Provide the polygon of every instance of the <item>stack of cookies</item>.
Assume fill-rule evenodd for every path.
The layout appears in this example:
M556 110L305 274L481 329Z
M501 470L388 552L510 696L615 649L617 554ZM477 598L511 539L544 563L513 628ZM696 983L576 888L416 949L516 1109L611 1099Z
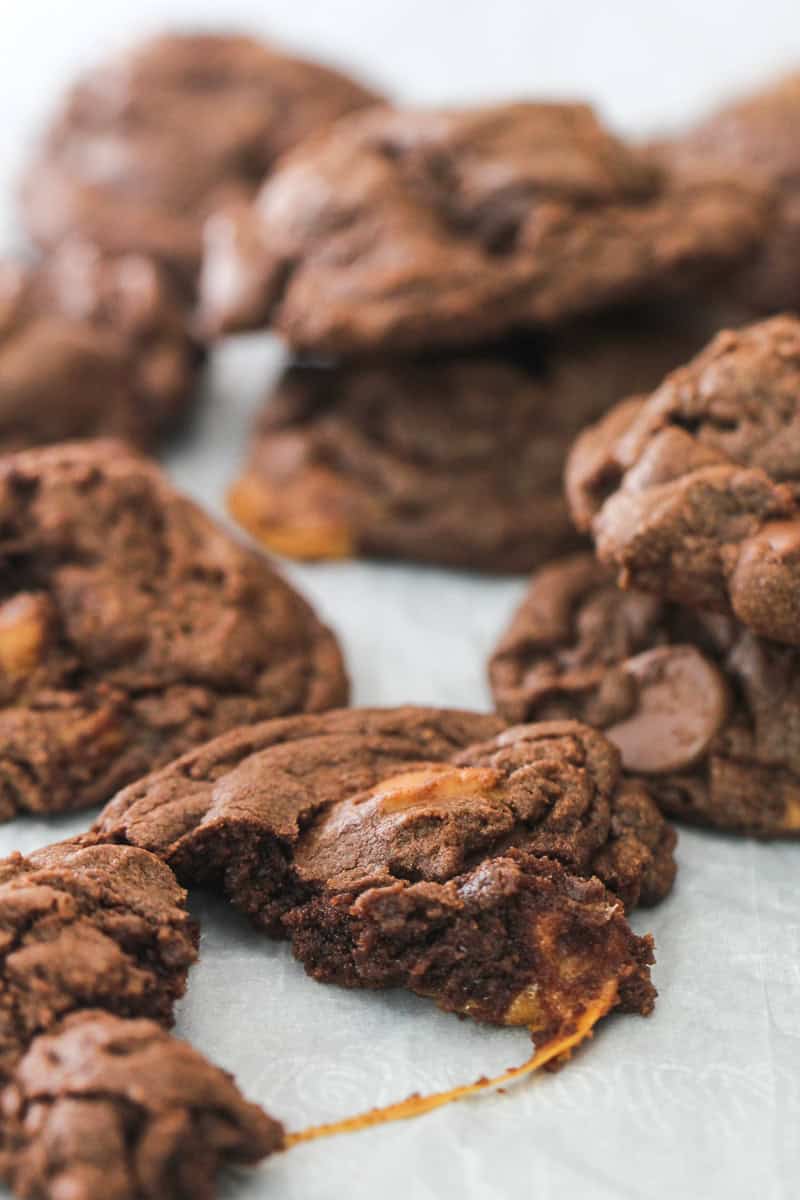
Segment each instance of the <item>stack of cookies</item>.
M720 334L689 364L675 371L650 395L622 402L578 438L567 467L567 493L576 524L593 535L597 554L566 557L541 569L493 658L490 673L499 710L511 721L577 717L603 729L621 751L627 772L644 777L664 812L722 829L768 836L800 834L800 674L800 320L780 316Z
M651 1012L653 942L630 929L628 913L666 898L675 878L673 817L764 836L800 834L800 320L775 310L800 303L800 161L791 132L800 100L796 81L725 111L682 138L641 147L623 144L584 104L523 102L465 110L403 110L346 76L240 35L162 36L89 73L67 97L22 185L23 217L42 258L0 270L0 820L105 806L83 836L0 863L0 1172L24 1199L204 1200L219 1165L255 1161L300 1139L241 1096L230 1078L167 1032L197 947L183 886L214 888L268 935L286 939L311 978L352 988L404 987L463 1017L528 1028L538 1047L527 1067L565 1057L608 1011ZM146 455L190 407L208 341L229 331L273 329L289 348L290 363L263 410L229 504L235 518L269 549L294 558L390 557L491 572L537 572L489 668L499 716L432 708L348 709L348 678L335 636L254 547L242 544L179 493Z
M759 182L768 197L770 217L755 256L727 282L740 329L723 331L648 394L626 397L576 439L565 472L566 497L575 528L591 535L596 552L559 557L534 574L526 596L490 660L490 680L498 711L511 722L575 717L603 730L621 751L626 774L643 780L667 815L730 832L767 837L800 835L800 754L794 740L800 724L800 320L786 313L752 323L753 316L800 306L800 212L796 120L800 112L800 78L792 76L772 88L724 108L681 137L650 147L655 159L679 174L736 170Z
M209 222L201 288L202 326L209 333L269 326L286 340L296 358L255 429L251 456L229 497L234 517L269 548L301 558L377 555L493 571L524 571L579 543L562 498L562 474L567 448L579 430L623 395L648 389L702 344L723 319L717 303L697 303L698 288L709 296L750 260L767 221L768 204L759 186L695 169L674 171L648 152L623 145L584 104L521 103L473 110L423 111L376 108L343 119L284 158L251 204L219 213Z

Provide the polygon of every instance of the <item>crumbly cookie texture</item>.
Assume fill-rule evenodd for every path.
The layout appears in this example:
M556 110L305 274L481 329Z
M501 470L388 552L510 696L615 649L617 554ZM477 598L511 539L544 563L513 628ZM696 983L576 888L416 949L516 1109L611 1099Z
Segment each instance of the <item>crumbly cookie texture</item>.
M67 1014L91 1006L124 1016L147 1016L169 1026L175 1001L183 994L188 969L196 957L197 934L185 908L185 893L167 866L155 856L133 846L85 846L62 842L24 857L18 853L0 862L0 1078L8 1077L34 1037L53 1028Z
M0 552L5 582L0 613L0 815L7 819L19 811L51 812L84 807L106 800L118 787L207 738L241 723L294 711L314 711L346 701L347 685L337 644L308 607L259 554L244 547L173 489L157 466L115 442L98 441L27 451L0 459Z
M240 524L273 551L299 558L392 557L494 571L526 571L583 542L571 523L562 487L564 461L576 433L629 393L656 386L666 372L698 349L716 328L714 314L658 309L584 322L551 338L532 338L471 355L463 353L348 366L295 365L268 398L253 434L247 463L229 493L229 509Z
M620 583L692 606L732 614L760 636L795 645L800 644L800 404L800 320L783 316L719 334L692 362L672 373L652 395L624 402L578 438L567 465L566 484L571 511L579 527L592 531L600 561L617 568Z
M523 602L490 659L490 678L498 710L510 722L578 718L600 729L621 751L626 772L647 780L647 788L664 812L682 819L735 832L767 837L800 835L800 749L793 732L800 722L800 659L798 650L759 638L730 617L687 608L635 590L623 591L615 585L613 572L586 554L559 560L535 574Z
M496 1023L527 1023L547 1037L612 981L622 1002L644 1012L652 1003L649 942L632 937L619 903L656 902L672 887L674 835L641 785L621 781L618 753L602 735L574 721L504 730L497 718L449 710L407 709L346 711L273 722L229 734L120 793L99 818L92 837L145 846L168 861L185 881L218 886L257 924L273 935L290 937L296 954L314 977L350 986L407 986L444 1007Z
M202 353L189 335L184 303L166 275L153 260L140 255L105 256L87 242L69 242L35 266L7 260L0 262L0 452L81 437L115 435L147 447L175 424L189 403Z
M34 240L49 248L74 234L89 237L111 252L141 251L165 263L191 294L200 258L203 222L210 211L225 199L251 196L278 156L339 116L378 101L379 95L337 71L284 54L276 47L239 34L172 34L141 43L88 72L70 91L54 119L22 184L22 215Z
M800 111L800 73L793 73L762 90L736 99L676 138L662 143L657 148L657 155L674 170L696 169L700 163L703 169L754 176L773 191L774 203L764 239L754 261L735 282L741 300L755 310L771 312L800 307L800 279L796 265L800 259L800 153L796 132Z
M344 119L282 160L252 206L235 206L209 222L201 290L203 326L213 332L271 324L295 349L348 356L377 351L408 351L440 345L466 345L521 327L547 326L630 299L636 300L687 287L738 262L752 251L766 220L763 196L746 182L682 174L678 184L644 154L623 145L601 125L589 107L577 104L521 103L458 111L376 109Z
M245 1101L232 1078L185 1042L176 1039L150 1020L127 1020L98 1010L71 1015L56 1031L36 1039L0 1098L4 1128L0 1137L0 1173L23 1200L214 1200L216 1175L223 1167L254 1164L284 1146L283 1127L255 1104Z

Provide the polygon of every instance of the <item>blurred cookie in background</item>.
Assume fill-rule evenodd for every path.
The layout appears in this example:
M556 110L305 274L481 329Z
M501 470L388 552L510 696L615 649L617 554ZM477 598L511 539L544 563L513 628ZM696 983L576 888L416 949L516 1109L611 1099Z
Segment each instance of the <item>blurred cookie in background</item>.
M337 366L307 364L291 366L267 401L253 432L248 460L229 493L229 509L241 525L272 551L305 560L371 555L498 572L523 572L582 542L570 520L562 488L563 463L576 434L622 396L652 386L671 367L696 350L718 318L711 311L641 310L574 326L560 335L501 345L483 351Z
M774 204L765 239L754 264L744 272L737 289L743 302L762 312L772 312L800 306L800 140L796 131L800 120L800 72L796 72L761 90L742 96L708 116L694 127L670 140L665 140L656 147L656 156L680 173L688 169L718 170L723 173L734 171L743 176L751 175L773 190Z
M377 94L347 76L316 63L289 56L275 46L240 34L170 34L147 40L87 72L70 91L54 119L22 184L22 217L32 238L48 248L74 233L87 236L111 252L141 251L167 263L191 294L201 249L201 230L206 215L228 195L252 194L279 155L342 114L379 100Z
M685 294L748 258L762 236L766 217L763 190L740 179L672 174L645 153L612 136L586 104L520 103L459 110L376 109L346 117L284 158L249 208L217 213L209 222L201 288L201 324L210 334L265 326L275 329L295 352L354 358L367 354L412 353L447 346L458 348L533 327L549 327L626 302L649 302L677 291Z
M153 260L140 255L104 256L90 243L70 241L36 265L8 260L0 262L0 452L69 439L114 434L147 449L178 423L190 401L203 353L188 333L184 308L171 280Z

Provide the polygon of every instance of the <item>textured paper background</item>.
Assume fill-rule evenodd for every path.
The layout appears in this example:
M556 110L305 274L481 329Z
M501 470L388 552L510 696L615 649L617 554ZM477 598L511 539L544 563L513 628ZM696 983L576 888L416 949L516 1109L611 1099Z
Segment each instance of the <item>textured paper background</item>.
M656 935L659 1003L652 1019L612 1018L567 1070L407 1123L298 1149L224 1190L231 1198L431 1200L443 1197L490 1200L534 1195L538 1200L664 1200L668 1198L789 1200L800 1192L800 924L797 880L800 846L758 844L685 831L680 838L678 885L667 904L635 917L636 930ZM634 128L680 118L694 104L800 58L796 4L765 0L757 6L683 1L659 9L626 2L603 6L571 0L552 6L512 0L478 3L330 0L290 7L276 2L227 4L226 15L348 59L417 98L500 95L537 90L592 93L617 120ZM237 1075L244 1089L296 1128L501 1069L527 1057L528 1041L520 1031L488 1031L443 1015L410 996L341 992L309 982L284 948L255 935L220 903L197 897L194 908L203 925L202 958L178 1014L177 1030ZM411 701L484 707L488 704L483 661L522 591L524 583L400 567L351 564L288 570L342 637L358 703L387 704ZM132 32L167 20L220 14L220 4L141 0L137 5L0 0L4 117L0 134L0 218L11 211L6 190L31 128L74 64ZM258 337L229 344L215 356L194 428L167 460L176 481L216 512L237 465L249 420L281 359L276 345ZM0 827L0 853L33 847L83 828L86 818L20 822ZM6 215L6 241L15 234Z

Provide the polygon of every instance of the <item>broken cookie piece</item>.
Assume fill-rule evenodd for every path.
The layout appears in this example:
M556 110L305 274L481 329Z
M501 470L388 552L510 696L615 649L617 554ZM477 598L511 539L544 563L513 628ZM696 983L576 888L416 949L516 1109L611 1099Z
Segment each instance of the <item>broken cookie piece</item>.
M126 1020L105 1012L91 1010L70 1016L56 1031L35 1039L0 1099L3 1127L0 1139L0 1173L22 1200L212 1200L216 1194L215 1177L223 1167L255 1164L284 1145L283 1128L257 1105L244 1100L231 1076L207 1061L198 1051L148 1020Z
M64 842L24 856L16 854L0 862L0 1077L7 1077L32 1039L78 1008L96 1007L125 1016L147 1016L169 1026L175 1001L183 994L188 969L196 957L197 933L185 907L185 894L166 865L153 855L134 847L105 845L85 846Z
M783 316L719 334L694 360L674 372L649 396L624 402L578 438L568 461L566 475L568 501L576 523L593 534L600 561L617 569L619 583L693 607L731 614L761 637L800 646L800 320Z
M201 288L203 326L213 332L270 325L296 350L350 357L366 353L468 345L523 327L548 326L619 303L661 297L728 268L752 251L765 222L761 195L739 179L679 182L611 135L586 105L530 102L460 110L404 110L378 108L341 119L327 131L283 158L251 207L217 214L208 224Z
M100 816L93 837L146 846L174 866L184 880L218 887L257 924L276 936L289 937L298 956L313 976L349 986L407 986L446 1008L497 1023L525 1023L547 1037L607 985L617 988L619 1001L646 1012L653 996L647 968L651 944L632 935L617 897L591 876L599 873L628 905L659 900L672 885L674 836L641 786L620 782L619 755L602 735L573 721L506 729L494 718L455 711L407 708L342 712L270 723L229 734L120 793Z
M347 685L338 646L304 601L272 569L261 555L243 546L171 487L162 471L118 442L69 443L0 459L0 555L5 581L0 597L0 820L22 811L53 812L86 807L109 798L118 787L215 734L247 721L299 710L313 711L346 701Z
M648 969L653 960L651 938L636 938L625 919L621 906L598 879L579 878L551 859L510 849L445 882L380 881L359 891L335 883L286 915L294 952L315 979L351 987L405 987L436 1002L440 1008L497 1025L525 1026L537 1041L548 1042L611 988L614 1006L644 1015L651 1011L655 996Z
M508 721L580 719L600 728L621 751L626 772L646 779L647 790L666 814L700 824L764 837L800 835L800 750L793 733L800 723L800 651L757 637L730 617L686 608L642 592L617 588L612 571L585 554L559 560L534 575L526 596L491 658L489 672L497 708Z

